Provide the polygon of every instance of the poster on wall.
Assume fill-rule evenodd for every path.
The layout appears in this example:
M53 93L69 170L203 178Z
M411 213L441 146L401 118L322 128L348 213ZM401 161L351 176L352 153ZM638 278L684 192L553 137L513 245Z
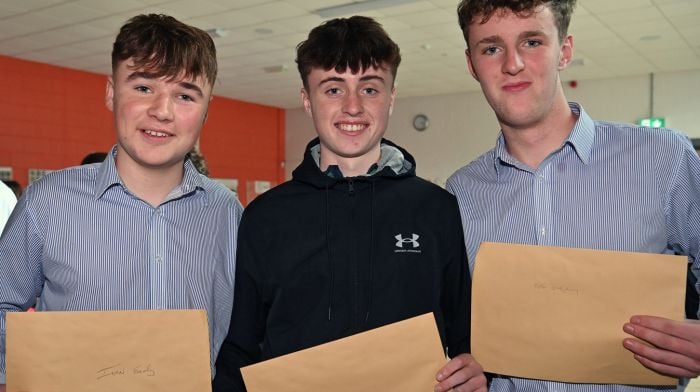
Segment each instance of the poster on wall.
M246 205L252 201L256 197L267 191L277 184L271 181L261 180L255 180L253 181L246 181Z

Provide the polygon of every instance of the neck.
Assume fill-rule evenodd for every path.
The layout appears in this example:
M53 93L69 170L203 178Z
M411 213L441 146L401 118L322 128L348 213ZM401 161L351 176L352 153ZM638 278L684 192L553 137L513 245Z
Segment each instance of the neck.
M337 156L327 157L331 154L324 153L324 148L321 146L319 163L321 171L326 171L330 165L337 165L340 169L344 177L352 177L366 175L372 165L378 162L381 154L379 144L369 152L359 157L341 157Z
M543 161L553 152L560 148L569 135L577 119L576 115L572 113L563 95L562 99L557 101L546 118L536 123L523 127L517 127L501 124L502 129L508 153L519 161L534 169L538 168Z
M121 163L117 158L117 171L126 188L133 194L153 207L157 207L164 202L169 193L181 183L184 173L184 167L182 164L167 168L145 168L130 161Z

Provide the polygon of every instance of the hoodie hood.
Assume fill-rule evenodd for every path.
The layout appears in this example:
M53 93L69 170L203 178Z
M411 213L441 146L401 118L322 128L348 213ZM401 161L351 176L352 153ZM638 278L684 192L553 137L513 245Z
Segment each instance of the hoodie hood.
M381 153L379 161L370 168L366 176L369 177L378 177L395 178L411 176L415 176L415 160L412 155L402 148L387 139L382 139L380 143L380 149ZM315 138L307 145L302 163L293 171L292 175L293 179L302 182L307 183L319 188L323 188L343 179L342 175L336 176L320 170L320 142L319 138Z

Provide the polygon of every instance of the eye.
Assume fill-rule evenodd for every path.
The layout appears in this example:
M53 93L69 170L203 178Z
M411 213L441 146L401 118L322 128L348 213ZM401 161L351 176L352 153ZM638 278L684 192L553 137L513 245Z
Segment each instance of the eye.
M494 46L489 46L491 47L485 47L487 48L483 49L482 53L486 55L493 55L499 52L499 48L498 48Z
M532 39L530 40L528 40L525 42L525 46L530 47L537 47L541 45L541 41Z
M139 85L134 87L135 90L142 93L147 93L151 91L149 87L141 85Z
M376 89L372 87L368 87L363 89L363 93L367 95L375 95L379 93L379 90Z
M195 101L194 98L188 95L184 94L181 94L177 97L182 100L184 101L193 102Z
M330 96L338 95L342 92L341 91L340 89L336 87L333 87L328 89L327 88L326 93L328 95L332 95Z

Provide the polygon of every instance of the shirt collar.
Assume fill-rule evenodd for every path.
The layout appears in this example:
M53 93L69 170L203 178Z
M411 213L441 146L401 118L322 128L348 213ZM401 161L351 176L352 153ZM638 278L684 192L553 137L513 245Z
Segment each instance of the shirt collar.
M567 144L571 145L579 158L584 164L589 164L590 157L595 135L595 123L585 111L580 104L573 102L569 102L569 106L571 110L578 118L570 134L564 142L562 146ZM500 166L504 163L513 166L517 165L517 161L508 154L504 137L501 130L493 153L495 171L497 176L499 175Z
M96 179L95 194L95 199L101 198L107 190L113 186L118 185L126 189L117 171L115 159L117 154L117 146L114 145L105 160L99 167ZM180 185L170 192L166 201L181 197L197 190L198 188L204 190L204 180L189 159L184 161L184 171L183 180Z

